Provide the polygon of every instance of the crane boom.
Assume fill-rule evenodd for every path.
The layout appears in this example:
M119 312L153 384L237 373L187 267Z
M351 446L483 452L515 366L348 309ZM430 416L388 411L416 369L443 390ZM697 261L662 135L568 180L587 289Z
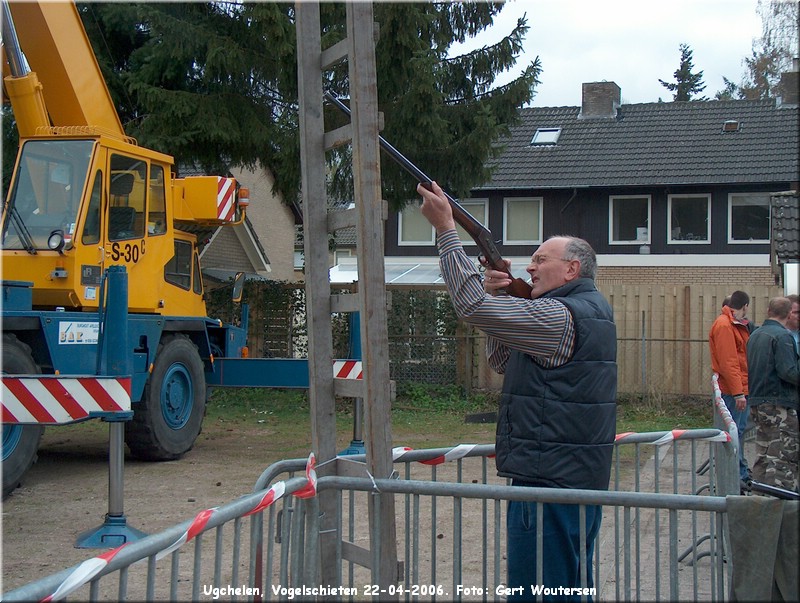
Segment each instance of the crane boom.
M89 126L101 129L114 136L125 137L124 131L74 2L31 2L15 1L8 2L23 52L32 71L38 74L39 81L48 82L43 91L46 107L53 126ZM35 134L19 132L22 137Z

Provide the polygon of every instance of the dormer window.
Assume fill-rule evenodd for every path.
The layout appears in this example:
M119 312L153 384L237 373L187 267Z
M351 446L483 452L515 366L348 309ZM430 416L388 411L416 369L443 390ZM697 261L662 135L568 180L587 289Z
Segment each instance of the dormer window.
M561 133L561 128L538 128L530 144L534 146L555 145Z
M740 120L732 119L730 120L726 120L723 124L722 132L729 132L738 132L741 127Z

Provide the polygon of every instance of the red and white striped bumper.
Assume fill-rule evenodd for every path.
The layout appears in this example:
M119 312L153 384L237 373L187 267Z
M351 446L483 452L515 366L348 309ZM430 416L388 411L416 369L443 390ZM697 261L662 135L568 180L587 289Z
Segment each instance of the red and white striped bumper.
M132 417L131 406L131 377L81 377L67 378L59 376L29 376L19 377L8 375L2 375L2 398L0 402L3 423L38 424L65 424L90 418L124 419Z
M358 360L334 360L334 378L347 379L362 379L362 361Z

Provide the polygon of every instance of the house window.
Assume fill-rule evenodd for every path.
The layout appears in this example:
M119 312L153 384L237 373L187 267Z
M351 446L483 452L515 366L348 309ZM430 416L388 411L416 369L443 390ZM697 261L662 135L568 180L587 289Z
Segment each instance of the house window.
M542 145L555 145L561 133L561 128L538 128L531 142L531 146Z
M542 210L543 202L542 198L505 198L504 203L504 231L503 244L525 244L536 245L542 243Z
M728 201L728 243L768 243L770 238L770 201L768 193L749 193L745 194L730 194Z
M422 214L418 205L411 204L405 207L399 214L398 229L399 227L398 245L435 245L435 230ZM484 199L459 201L466 212L471 215L483 225L487 224L487 213L488 201ZM457 225L456 229L461 240L464 245L475 245L474 241L464 229Z
M338 249L334 251L334 265L337 265L341 263L342 258L347 258L354 257L350 249L342 249L340 250Z
M459 201L466 212L473 216L479 222L485 226L488 224L488 200L484 199L473 199L465 201ZM464 229L457 225L456 228L463 245L475 245L474 240Z
M651 197L647 195L610 196L609 211L609 244L647 244L651 242L649 229L651 210Z
M398 245L435 245L434 229L421 212L418 205L412 203L406 206L399 214L398 227Z
M693 244L705 244L710 242L710 228L711 224L710 213L710 194L702 195L669 195L668 200L668 243Z

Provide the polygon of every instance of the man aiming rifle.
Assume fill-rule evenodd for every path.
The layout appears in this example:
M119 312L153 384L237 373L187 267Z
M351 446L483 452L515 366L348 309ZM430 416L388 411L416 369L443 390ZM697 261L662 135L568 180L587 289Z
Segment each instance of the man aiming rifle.
M616 331L611 307L595 286L596 254L585 240L569 236L550 237L535 251L526 269L532 280L529 299L516 298L503 292L511 285L510 264L503 259L503 269L487 268L484 278L466 255L455 228L451 204L436 182L429 188L421 184L416 188L424 201L420 210L436 230L442 274L459 318L487 333L487 351L490 367L505 375L496 431L496 463L499 476L511 478L514 486L596 489L608 489L616 424ZM537 526L536 502L509 501L507 519L507 547L509 600L532 599L531 587L537 584L537 563L542 563L544 588L593 587L592 554L602 515L600 505L586 505L586 549L580 550L579 506L543 503L543 525ZM535 543L537 531L542 530L548 554L537 560ZM582 565L587 581L581 584Z
M417 190L423 199L421 211L436 230L441 270L458 317L486 333L488 362L494 370L505 375L496 431L496 463L499 476L511 478L514 486L593 489L606 490L609 483L616 422L616 331L611 307L595 286L596 254L585 240L571 236L553 236L536 249L526 270L530 276L530 284L512 276L509 262L501 257L488 231L426 175L381 137L381 148L418 180ZM578 505L543 503L543 525L537 526L537 502L509 501L507 517L507 553L509 600L531 600L537 581L537 566L541 563L544 588L567 589L593 586L592 555L602 513L600 505L585 506L585 549L581 551L579 509ZM485 274L481 273L467 255L456 230L456 222L468 231L481 249ZM536 535L541 529L548 553L544 559L536 559ZM349 109L328 93L325 98L349 115Z

